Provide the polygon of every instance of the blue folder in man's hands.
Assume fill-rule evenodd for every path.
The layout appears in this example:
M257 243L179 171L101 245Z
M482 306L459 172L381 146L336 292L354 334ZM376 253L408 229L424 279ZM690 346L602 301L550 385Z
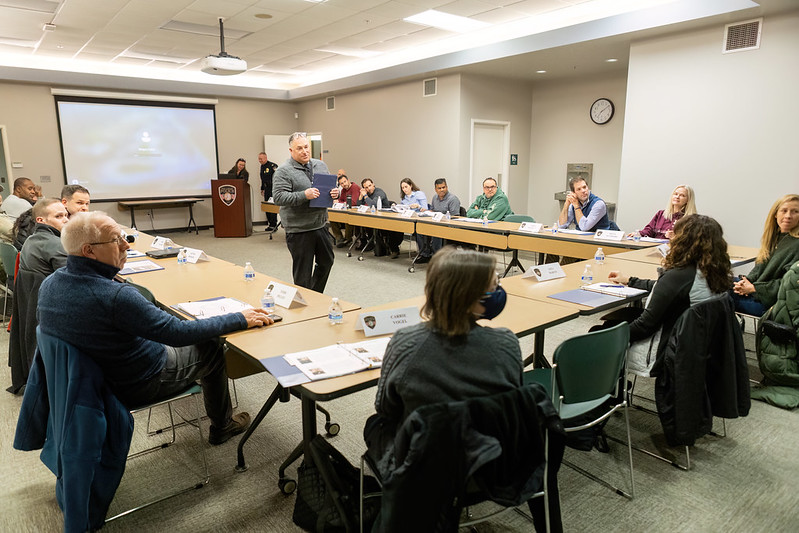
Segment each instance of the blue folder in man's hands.
M330 191L337 186L337 176L332 174L314 174L313 183L313 187L319 189L319 197L310 200L310 207L329 208L333 207L333 200L330 195Z

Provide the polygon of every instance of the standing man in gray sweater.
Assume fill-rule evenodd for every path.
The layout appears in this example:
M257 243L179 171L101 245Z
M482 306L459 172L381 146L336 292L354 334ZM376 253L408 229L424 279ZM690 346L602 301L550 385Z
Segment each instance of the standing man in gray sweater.
M280 213L286 234L286 242L293 261L293 278L295 284L319 292L323 292L334 261L332 239L326 227L327 221L327 208L310 207L310 200L319 197L320 191L313 186L313 174L330 174L325 162L311 158L310 146L306 132L295 132L289 138L289 150L291 157L275 171L273 182L273 200L275 204L281 206ZM338 188L329 191L332 198L338 198Z

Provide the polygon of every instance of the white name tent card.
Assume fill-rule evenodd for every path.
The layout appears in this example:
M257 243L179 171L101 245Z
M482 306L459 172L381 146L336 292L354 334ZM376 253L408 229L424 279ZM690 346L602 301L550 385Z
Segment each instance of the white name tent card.
M357 211L360 213L365 213L369 211L369 206L364 204L365 205L362 205L358 206Z
M594 238L599 240L614 241L621 241L624 237L624 232L621 230L603 230L601 229L596 231Z
M519 227L518 230L522 232L529 233L536 233L540 232L544 225L540 223L528 222L522 222Z
M332 209L337 210L344 210L347 208L347 204L342 202L335 202L332 207Z
M184 248L186 252L186 258L188 263L196 264L198 262L205 261L209 261L207 254L203 251L198 249L188 248Z
M294 302L303 305L307 305L307 303L299 292L298 288L282 284L274 281L270 281L267 287L271 292L275 300L275 304L284 308L289 309Z
M522 275L522 279L535 277L539 281L543 281L566 277L566 275L560 264L555 262L541 265L536 265L529 267L527 271Z
M444 213L438 212L432 215L432 220L436 222L440 222L443 218L444 217Z
M413 217L414 213L415 212L411 209L406 209L400 213L400 216L403 218L409 218Z
M358 323L355 329L363 329L364 333L367 337L392 333L403 327L418 324L421 320L418 307L412 305L411 307L383 310L360 314Z
M170 239L163 237L158 236L154 238L150 248L164 250L166 249L179 247Z
M656 247L656 248L661 255L665 258L668 253L670 248L669 244L662 244Z

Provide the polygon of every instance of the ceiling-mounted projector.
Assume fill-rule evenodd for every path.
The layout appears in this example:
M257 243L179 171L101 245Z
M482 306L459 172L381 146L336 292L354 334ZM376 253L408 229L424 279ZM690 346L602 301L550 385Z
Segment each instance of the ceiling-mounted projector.
M209 55L202 59L201 64L201 71L208 74L217 75L233 75L242 73L247 70L247 65L246 61L234 56L227 54L224 47L224 41L223 18L219 17L220 33L220 47L221 51L216 55Z

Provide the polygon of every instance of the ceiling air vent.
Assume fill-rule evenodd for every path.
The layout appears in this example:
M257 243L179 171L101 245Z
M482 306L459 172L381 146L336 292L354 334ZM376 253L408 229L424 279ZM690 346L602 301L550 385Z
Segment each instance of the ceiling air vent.
M723 53L727 53L758 49L760 45L762 23L763 19L759 18L752 20L726 25L724 34Z
M335 98L334 96L330 96L326 98L326 110L328 111L335 110Z
M437 93L437 78L430 78L432 79L427 79L423 81L423 97L431 96L435 96Z

